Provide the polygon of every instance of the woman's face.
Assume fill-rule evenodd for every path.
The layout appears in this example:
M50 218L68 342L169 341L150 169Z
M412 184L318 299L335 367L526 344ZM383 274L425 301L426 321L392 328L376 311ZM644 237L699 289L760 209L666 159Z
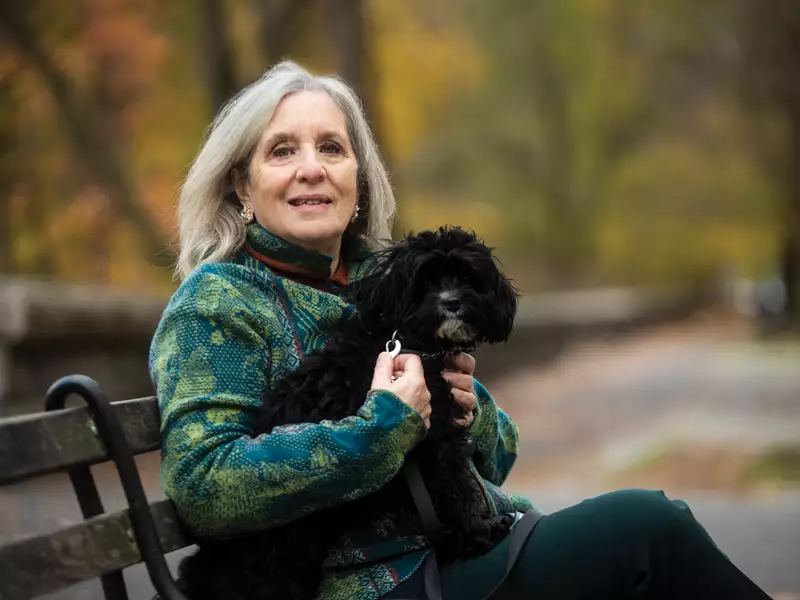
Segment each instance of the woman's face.
M303 91L286 96L278 105L257 146L250 164L247 180L241 179L235 187L240 200L251 203L257 222L274 234L305 249L338 257L342 235L354 213L358 190L356 158L348 136L345 116L326 92Z

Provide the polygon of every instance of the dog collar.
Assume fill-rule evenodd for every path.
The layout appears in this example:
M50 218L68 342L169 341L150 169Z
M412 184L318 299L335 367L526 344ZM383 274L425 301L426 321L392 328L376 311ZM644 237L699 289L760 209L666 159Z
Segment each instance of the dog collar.
M474 346L466 346L464 347L458 346L450 349L433 352L429 352L406 348L402 348L402 353L413 354L418 355L423 360L427 360L444 358L461 353L470 353L475 350Z
M449 349L437 351L429 351L421 350L405 347L403 347L398 337L398 332L394 331L391 339L386 344L386 351L394 358L401 353L414 354L418 356L423 360L441 359L461 353L469 353L475 350L475 345L465 346L456 346Z

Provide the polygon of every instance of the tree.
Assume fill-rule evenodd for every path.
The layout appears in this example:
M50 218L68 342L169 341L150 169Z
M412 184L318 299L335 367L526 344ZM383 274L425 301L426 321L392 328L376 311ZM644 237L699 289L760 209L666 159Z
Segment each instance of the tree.
M142 254L149 261L162 265L169 264L170 258L165 251L166 245L154 221L139 197L134 183L118 153L108 151L116 146L98 116L102 111L98 109L94 100L81 93L55 61L36 34L30 18L35 3L18 0L8 0L0 3L0 28L17 51L39 75L43 83L51 94L66 128L76 161L82 164L86 172L100 184L119 211L133 227L140 237Z
M460 163L461 168L444 166L444 171L435 168L430 177L444 187L456 186L457 193L501 203L507 227L504 245L535 255L552 286L576 285L594 265L596 228L610 181L618 164L648 138L657 104L651 95L653 84L640 64L647 51L632 33L644 17L636 6L567 0L547 0L531 3L515 3L512 11L508 2L479 3L472 18L490 58L485 91L471 101L467 110L458 114L464 131L456 136L449 130L443 134L433 162ZM454 182L443 172L457 174ZM487 157L495 164L488 167ZM607 35L616 28L616 36Z
M800 62L800 5L794 0L774 0L768 3L755 0L744 0L741 13L740 32L745 54L744 85L747 99L754 105L778 117L783 134L778 137L776 154L774 138L765 144L763 157L781 185L782 207L780 212L782 227L778 260L782 277L786 285L790 319L800 325L800 80L797 75Z
M309 10L313 10L313 2L306 0L255 0L256 12L258 21L259 37L261 44L261 57L265 66L276 63L285 57L293 45L293 40L302 33L303 25L300 17Z
M14 127L16 112L16 103L10 92L10 73L0 73L0 273L15 273L13 222L11 199L16 183L16 173L12 166L14 162L14 150L16 143L16 133Z
M433 201L450 204L450 213L488 230L515 279L526 289L610 283L626 284L694 281L729 266L744 276L762 273L768 260L768 241L775 227L769 178L753 159L746 115L739 104L729 66L733 41L728 3L718 0L701 3L667 0L613 3L588 0L499 1L473 3L469 17L484 53L481 86L474 94L462 94L447 107L414 159L415 185L427 212Z
M337 52L337 71L353 88L362 100L366 114L371 116L372 110L372 96L370 86L372 75L369 66L365 17L365 8L363 0L325 0L325 7L327 11L329 25Z
M228 30L228 16L221 0L201 0L199 8L202 22L201 35L202 53L213 114L239 89L235 66L235 60Z

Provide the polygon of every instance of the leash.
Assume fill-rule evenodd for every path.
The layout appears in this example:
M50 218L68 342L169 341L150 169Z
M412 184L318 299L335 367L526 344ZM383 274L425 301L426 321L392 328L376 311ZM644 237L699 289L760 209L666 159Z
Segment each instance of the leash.
M414 503L422 523L423 530L433 546L444 536L444 529L437 515L431 498L415 460L409 459L404 462L402 471ZM497 591L508 578L518 562L526 542L544 515L537 510L531 509L525 513L509 534L509 548L505 572L493 589L481 600L487 600ZM432 549L423 566L424 590L427 600L443 600L439 567L436 551ZM401 352L418 354L422 359L443 356L454 351L431 354L419 352L402 347L395 331L390 341L386 342L386 351L395 359Z
M482 600L489 600L494 593L503 585L518 562L525 544L544 515L534 508L525 513L511 531L506 569L502 577L492 589L489 593L483 596Z
M424 531L433 544L444 535L444 529L437 515L427 488L424 483L418 466L414 460L406 460L402 470L417 510L421 519ZM527 541L544 515L536 509L531 509L524 514L509 533L509 545L505 572L489 593L483 596L482 600L488 600L506 581L517 564ZM443 600L438 560L435 551L432 550L423 567L424 590L427 600Z
M402 470L418 513L422 522L423 530L430 540L432 545L444 536L444 529L437 515L429 493L425 485L417 464L413 459L405 460ZM442 600L442 595L438 561L434 549L425 561L424 570L424 587L428 600Z

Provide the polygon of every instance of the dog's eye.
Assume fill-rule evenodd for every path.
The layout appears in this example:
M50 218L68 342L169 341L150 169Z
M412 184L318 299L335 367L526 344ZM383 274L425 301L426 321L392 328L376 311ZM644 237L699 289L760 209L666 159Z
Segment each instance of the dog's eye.
M477 288L483 286L483 277L482 277L472 269L460 269L457 273L457 283L462 286L473 288Z

